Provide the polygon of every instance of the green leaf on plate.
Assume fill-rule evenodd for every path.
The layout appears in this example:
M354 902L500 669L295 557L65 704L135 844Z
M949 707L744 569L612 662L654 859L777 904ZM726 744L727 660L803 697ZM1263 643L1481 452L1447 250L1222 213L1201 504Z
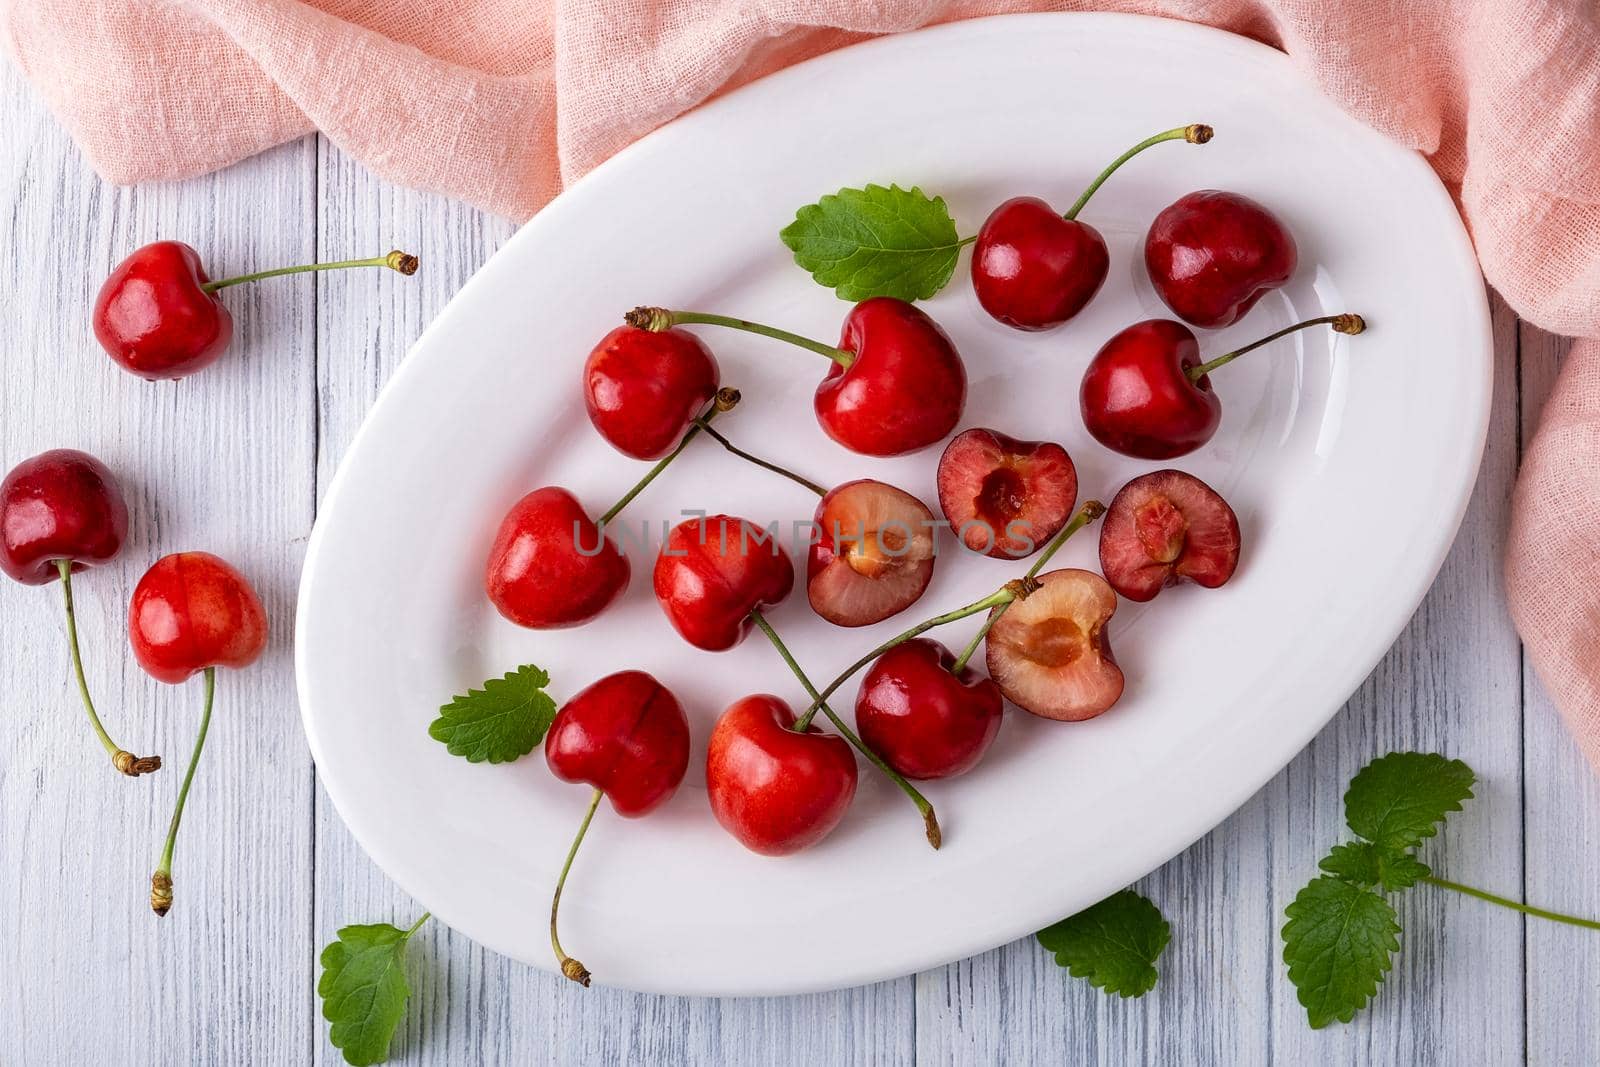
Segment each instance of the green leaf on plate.
M795 220L781 231L780 238L793 251L796 262L820 284L834 289L840 298L854 302L880 295L911 301L931 297L950 282L962 244L943 198L926 196L920 189L869 184L863 189L844 188L798 210Z
M1474 774L1465 763L1434 753L1402 752L1385 755L1366 765L1352 780L1344 799L1348 825L1356 834L1393 854L1418 845L1423 839L1433 836L1448 813L1461 810L1462 802L1473 797Z
M1084 978L1098 988L1125 998L1141 996L1157 983L1156 962L1170 940L1170 927L1155 904L1133 890L1123 890L1092 906L1037 933L1039 944L1055 954L1056 961L1075 977Z
M1398 950L1400 929L1394 909L1379 893L1337 877L1321 876L1308 883L1285 910L1290 921L1282 928L1283 958L1312 1028L1319 1029L1334 1021L1347 1022L1375 995L1378 985L1392 966L1392 955Z
M316 990L323 1001L322 1015L330 1022L330 1042L341 1051L347 1063L358 1066L383 1063L396 1028L404 1016L409 989L404 970L404 951L411 936L427 915L408 931L387 924L353 925L339 929L336 940L325 947L320 958L323 971Z
M429 728L430 736L446 745L450 753L474 762L502 763L515 760L525 755L541 742L556 714L555 702L543 690L549 682L549 675L536 665L522 665L502 678L486 680L481 689L472 689L443 706Z

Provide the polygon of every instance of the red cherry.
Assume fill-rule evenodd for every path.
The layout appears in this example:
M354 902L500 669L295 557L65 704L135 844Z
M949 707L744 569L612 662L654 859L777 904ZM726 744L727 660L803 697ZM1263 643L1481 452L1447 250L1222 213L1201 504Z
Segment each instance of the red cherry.
M608 333L589 355L584 368L584 397L591 422L603 437L622 453L640 460L654 460L666 455L680 442L691 423L717 393L720 381L719 368L710 350L691 332L674 329L656 333L625 325Z
M111 358L129 372L150 380L177 379L205 368L217 359L231 342L233 327L231 315L215 293L224 287L272 276L309 271L364 266L385 266L405 275L416 273L417 258L397 251L371 259L281 268L212 282L208 277L194 248L178 241L160 241L138 248L114 269L97 296L92 319L95 337Z
M1190 453L1211 439L1221 420L1221 402L1212 389L1208 374L1245 353L1295 331L1322 324L1330 324L1337 333L1357 334L1366 328L1360 315L1343 314L1306 320L1202 364L1196 337L1188 328L1173 320L1148 320L1132 325L1111 338L1090 361L1081 384L1080 405L1085 427L1104 446L1124 454L1145 459L1164 460Z
M1003 202L990 214L980 230L973 252L972 275L974 290L982 307L998 321L1022 330L1039 331L1059 326L1077 314L1098 293L1109 271L1109 250L1099 232L1085 223L1063 217L1040 198L1018 197Z
M1189 581L1211 589L1226 583L1236 570L1240 549L1240 528L1233 509L1209 485L1190 474L1175 470L1160 470L1135 478L1120 490L1108 509L1098 545L1102 572L1115 591L1127 599L1143 602L1154 598L1163 587Z
M570 492L560 487L543 487L523 496L504 517L490 551L485 574L485 587L490 600L505 618L519 625L539 630L577 625L596 616L621 594L630 580L630 562L609 536L605 535Z
M791 729L797 720L792 709L777 697L763 694L744 697L725 710L710 738L707 759L707 792L715 819L744 846L762 855L789 855L816 844L839 824L853 799L857 783L857 769L852 752L844 740L809 726L803 733Z
M790 558L772 534L750 521L725 515L716 515L683 522L671 530L655 562L653 577L655 595L671 624L688 643L707 651L724 651L738 645L753 628L752 612L781 602L791 592L795 576Z
M1287 228L1264 206L1241 195L1213 190L1201 190L1182 197L1156 216L1147 235L1144 254L1147 270L1159 296L1178 317L1195 326L1220 329L1237 321L1266 293L1287 283L1297 267L1297 247Z
M1062 569L1038 576L1038 587L1023 599L1013 602L996 616L987 636L986 657L989 675L1009 700L1039 717L1078 722L1099 715L1115 704L1124 690L1124 677L1113 655L1106 627L1118 604L1115 592L1100 575L1077 569Z
M1052 442L1021 441L990 429L974 428L957 435L945 448L936 471L940 505L949 524L968 549L996 558L1023 559L1047 543L1067 521L1076 502L1077 478L1074 464L1065 449Z
M813 518L816 542L809 547L807 565L807 594L813 610L823 618L839 626L865 626L891 617L918 601L930 582L935 562L934 515L919 499L895 487L870 478L841 484L823 496Z
M179 684L199 671L216 666L243 668L254 662L265 648L269 624L260 600L246 579L226 561L206 552L187 552L164 556L151 566L134 589L129 616L130 640L136 661L153 677L168 684Z
M128 511L119 487L110 471L100 461L81 451L57 448L18 463L0 483L0 570L15 580L30 585L44 584L60 576L57 560L70 560L73 572L112 560L120 550L127 531Z
M915 638L898 645L879 657L865 675L856 703L856 720L863 740L897 770L911 778L924 779L956 776L974 767L999 732L1003 709L1002 694L993 681L964 666L956 671L956 657L940 643L926 638Z
M674 794L685 775L689 751L689 726L681 705L669 690L648 673L633 670L610 674L570 698L557 714L545 738L545 756L552 773L566 782L585 782L606 793L618 813L626 817L640 817L660 806Z

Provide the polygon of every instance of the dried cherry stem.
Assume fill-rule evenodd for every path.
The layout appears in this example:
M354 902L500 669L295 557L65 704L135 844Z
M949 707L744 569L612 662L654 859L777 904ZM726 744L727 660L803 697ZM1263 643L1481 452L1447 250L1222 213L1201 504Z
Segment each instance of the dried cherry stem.
M1478 889L1427 874L1420 881L1457 892L1514 910L1524 914L1548 920L1600 931L1600 921L1582 918L1536 907Z
M550 920L550 940L562 974L569 979L585 987L590 986L591 974L582 963L566 954L560 943L557 930L558 913L561 896L571 866L604 794L601 789L595 788L588 807L563 864L552 898Z
M1202 145L1211 140L1214 132L1211 126L1200 124L1191 124L1162 132L1142 141L1125 152L1104 169L1085 190L1063 217L1068 220L1074 220L1102 184L1125 163L1148 148L1163 142L1181 140L1191 144Z
M740 401L741 395L738 389L726 388L719 389L711 403L701 415L692 420L688 429L678 444L671 452L655 463L645 475L600 517L597 524L602 528L613 520L620 512L679 456L699 432L707 429L710 422L716 415L733 409Z
M204 283L200 288L209 294L223 288L273 277L300 273L363 267L386 267L406 276L415 274L420 263L416 256L398 250L394 250L382 256L363 259L307 264L271 269Z
M854 362L855 353L828 345L788 331L747 320L703 312L670 310L658 307L637 307L625 314L625 320L629 325L652 332L661 332L679 325L705 324L723 326L780 340L822 355L847 368Z
M156 916L164 916L169 911L173 901L171 870L175 843L196 769L206 741L214 704L216 667L207 667L204 671L205 698L201 723L187 769L180 790L158 867L151 878L150 904Z
M68 639L74 672L79 692L92 727L117 770L131 778L158 770L161 766L160 756L140 757L120 748L110 737L99 718L87 685L81 655L71 583L71 561L67 559L55 560L63 591Z
M934 849L940 849L942 842L942 833L933 806L915 787L868 746L846 725L828 705L760 610L753 610L749 616L765 634L814 702L813 708L820 708L840 734L911 799L923 818L927 840ZM814 711L809 711L804 718L804 725L797 721L791 729L803 733L809 726Z
M931 629L986 611L1003 607L1030 594L1037 585L1035 577L1043 566L1075 532L1102 515L1106 508L1099 502L1091 499L1083 505L1073 519L1052 539L1023 578L1012 580L990 595L964 606L920 622L875 647L846 668L825 687L796 723L796 729L804 729L825 700L851 677L887 651ZM956 668L964 666L966 657L976 645L975 641ZM987 633L987 624L979 638Z
M725 436L710 426L708 419L695 419L696 426L720 444L729 452L759 467L780 475L811 491L820 497L825 496L827 492L821 486L786 468L773 462L763 459L736 446Z
M1292 333L1320 325L1329 325L1338 333L1353 335L1363 332L1366 327L1364 319L1358 314L1345 313L1336 315L1312 318L1282 329L1231 352L1226 353L1207 362L1188 368L1185 373L1191 382L1197 382L1211 372L1231 362L1238 357Z

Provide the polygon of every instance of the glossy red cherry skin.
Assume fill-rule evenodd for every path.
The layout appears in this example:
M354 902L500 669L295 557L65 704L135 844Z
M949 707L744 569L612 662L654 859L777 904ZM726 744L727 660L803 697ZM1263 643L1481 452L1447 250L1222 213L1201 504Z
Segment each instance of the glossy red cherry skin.
M938 641L916 637L889 650L875 661L864 678L856 703L856 720L863 741L904 776L922 780L960 775L975 766L1000 730L1004 698L994 682L968 667L954 673L955 656Z
M254 662L265 648L269 623L256 592L238 571L219 557L205 552L184 552L160 557L141 578L132 595L129 618L130 643L137 663L156 680L170 684L179 684L200 670L217 665L240 669Z
M843 739L810 726L803 734L792 729L797 717L791 708L777 697L763 694L745 697L728 708L715 727L709 743L707 759L708 798L717 821L749 850L772 857L792 854L818 843L839 824L853 799L858 782L854 753Z
M1168 459L1190 453L1210 440L1220 423L1221 405L1206 376L1191 382L1186 371L1202 362L1196 336L1179 322L1157 319L1136 323L1111 338L1092 359L1085 372L1080 393L1080 405L1085 427L1101 444L1123 454L1152 460Z
M720 385L720 371L710 349L693 334L680 328L656 332L625 325L610 332L591 352L584 367L584 395L588 414L597 431L618 450L635 459L655 460L665 455L679 444L692 419L707 407Z
M77 450L57 448L26 460L12 469L0 483L0 571L23 584L40 585L59 578L56 560L71 559L74 572L109 561L119 552L127 532L128 512L120 488L109 470L96 458Z
M954 429L963 411L967 386L964 366L952 341L930 317L908 302L879 296L857 304L846 317L838 348L854 354L848 369L835 362L814 394L814 411L824 431L842 446L865 455L890 456L916 451L942 439Z
M150 380L177 379L207 367L219 357L231 341L234 327L230 313L218 298L201 287L209 281L195 248L177 241L160 241L138 248L115 268L98 293L92 319L96 338L111 358L129 372Z
M605 792L618 814L639 818L663 804L674 794L685 776L689 753L689 725L680 703L668 689L646 672L631 670L608 675L573 696L558 712L545 738L545 754L550 771L565 782L585 782Z
M577 625L595 617L624 591L632 574L628 560L610 537L603 534L572 493L560 487L542 487L521 498L503 518L489 554L484 578L487 596L505 618L519 625L536 629L562 628Z
M972 281L980 304L994 318L1007 325L1027 331L1049 330L1067 321L1084 308L1104 284L1110 265L1107 246L1097 230L1079 221L1066 219L1046 202L1035 197L1016 197L1002 203L991 213L980 230L972 257Z
M1184 196L1157 215L1146 237L1145 250L1146 268L1159 296L1177 316L1194 326L1219 329L1237 321L1266 293L1287 283L1297 267L1297 246L1284 224L1262 205L1241 195L1213 190L1202 190Z
M656 559L653 575L654 592L665 614L679 634L693 646L709 651L725 651L738 645L753 628L751 611L780 603L792 590L794 579L793 563L774 537L753 522L724 514L689 520L673 528Z

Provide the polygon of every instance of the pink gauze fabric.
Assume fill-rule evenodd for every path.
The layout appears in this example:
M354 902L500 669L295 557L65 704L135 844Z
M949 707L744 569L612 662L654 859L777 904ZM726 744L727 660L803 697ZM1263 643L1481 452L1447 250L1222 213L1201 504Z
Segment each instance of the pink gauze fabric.
M1577 336L1519 475L1506 567L1509 607L1537 670L1591 762L1600 769L1600 469L1600 17L1590 0L1128 0L1055 4L1010 0L745 0L724 3L555 0L1 0L6 47L103 176L121 183L199 175L316 129L391 181L453 195L519 221L533 214L563 187L641 135L711 97L787 65L870 36L981 15L1054 8L1130 11L1206 23L1258 39L1285 51L1331 98L1383 134L1426 155L1458 199L1488 280L1524 318L1550 331Z

